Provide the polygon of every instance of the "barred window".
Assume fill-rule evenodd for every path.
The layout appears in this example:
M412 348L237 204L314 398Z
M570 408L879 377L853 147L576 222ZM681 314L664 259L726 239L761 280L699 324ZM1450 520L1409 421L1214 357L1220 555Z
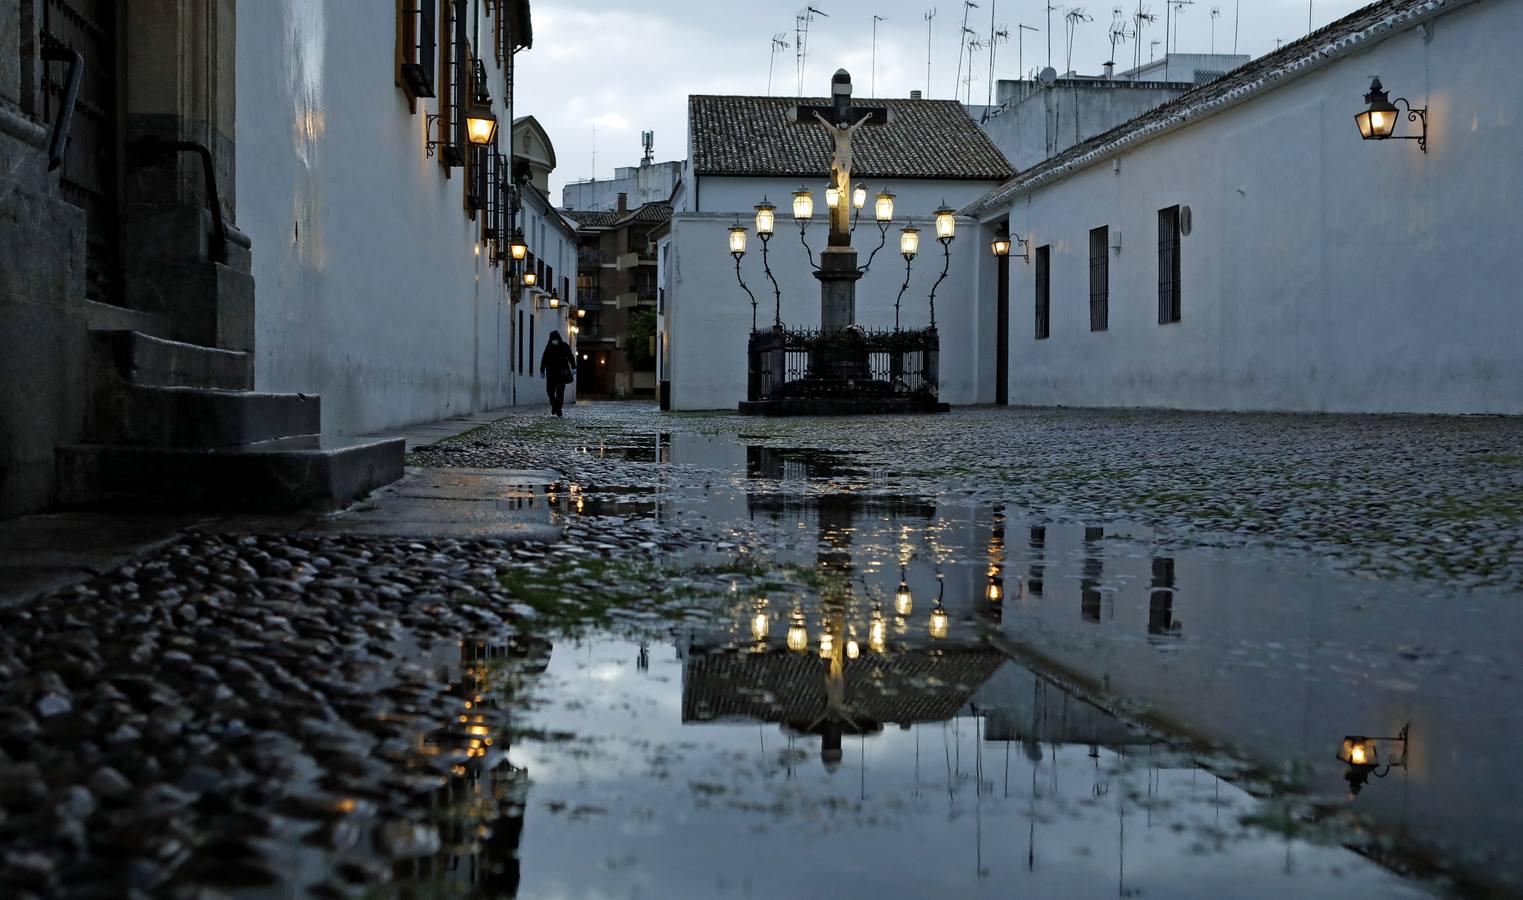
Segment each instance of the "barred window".
M1035 340L1047 339L1050 335L1050 245L1044 245L1036 249L1035 270Z
M1090 331L1108 331L1108 278L1108 226L1102 226L1089 231L1089 267Z
M420 98L431 98L435 96L434 81L437 33L436 0L399 0L398 33L398 82L413 102Z
M1181 271L1180 236L1180 207L1177 205L1159 210L1158 267L1159 291L1158 320L1160 324L1179 322L1181 317L1180 277Z

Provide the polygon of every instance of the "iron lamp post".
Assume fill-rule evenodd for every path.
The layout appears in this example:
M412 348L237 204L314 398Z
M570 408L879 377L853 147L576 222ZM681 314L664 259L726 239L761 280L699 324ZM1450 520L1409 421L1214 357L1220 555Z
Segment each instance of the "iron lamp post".
M731 226L728 230L728 244L730 252L735 261L735 266L737 281L742 289L748 296L753 309L752 331L756 331L757 301L754 294L744 282L741 273L741 261L746 254L747 240L747 229L737 221L735 225Z
M1427 107L1415 108L1404 98L1398 98L1392 102L1377 76L1372 81L1369 92L1363 95L1367 108L1355 115L1355 121L1363 140L1385 140L1395 138L1399 139L1416 140L1421 151L1427 153ZM1419 134L1395 136L1394 132L1400 110L1396 104L1405 104L1408 122L1420 123Z
M805 187L801 188L793 193L793 213L795 221L799 228L800 240L801 244L806 250L811 265L815 270L819 268L814 259L812 250L805 239L807 230L812 221L814 208L813 193ZM827 192L827 203L830 198Z
M775 208L764 195L762 202L754 207L757 232L762 244L762 255L764 272L774 288L775 302L775 316L774 327L781 328L780 304L781 298L780 288L770 268L769 259L769 242L775 230ZM753 315L753 331L757 330L754 316Z
M906 263L906 276L895 302L895 331L900 329L900 311L902 298L909 285L913 260L918 252L920 229L910 225L901 228L900 241L900 252Z
M936 326L934 300L937 289L947 276L950 268L950 244L955 239L956 225L955 211L948 206L943 201L942 205L934 211L936 236L944 251L944 268L931 290L929 298L929 326L933 331Z

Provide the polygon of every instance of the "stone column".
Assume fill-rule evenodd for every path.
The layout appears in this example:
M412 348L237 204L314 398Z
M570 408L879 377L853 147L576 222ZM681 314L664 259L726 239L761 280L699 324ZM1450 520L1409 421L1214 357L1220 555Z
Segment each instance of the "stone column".
M853 249L826 249L821 255L820 269L814 275L821 283L821 329L826 332L844 329L855 323L855 286L861 275L857 266L857 254Z

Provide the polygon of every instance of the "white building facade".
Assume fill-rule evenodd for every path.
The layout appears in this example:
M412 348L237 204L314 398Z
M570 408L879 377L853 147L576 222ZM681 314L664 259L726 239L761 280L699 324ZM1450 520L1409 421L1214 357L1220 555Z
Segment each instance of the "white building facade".
M1523 232L1515 212L1523 190L1522 97L1506 88L1515 36L1523 32L1523 4L1498 0L1392 0L1366 9L1025 172L963 211L982 222L985 238L1004 225L1029 243L1032 261L1008 260L1008 299L1000 297L999 263L986 253L976 262L978 294L1009 304L1009 401L1016 404L1342 412L1523 413L1523 258L1515 251ZM1426 153L1415 140L1363 141L1354 124L1372 75L1426 113ZM1425 125L1402 114L1394 136L1418 136Z
M659 321L658 374L673 409L732 409L747 396L746 348L752 321L752 303L736 278L736 262L727 251L727 230L738 221L751 230L747 255L741 261L740 276L757 299L756 325L766 329L779 317L787 328L812 329L820 324L820 284L812 275L828 234L824 195L830 164L830 139L819 125L792 125L786 116L795 104L827 103L819 99L695 96L690 98L690 170L675 195L672 225L658 244ZM993 398L979 383L974 346L992 321L976 307L971 261L977 229L968 228L945 250L936 242L931 213L944 203L955 209L979 196L1012 172L1007 162L956 101L874 100L862 103L889 107L892 118L888 125L862 128L854 139L854 181L867 185L869 197L852 238L860 266L866 266L882 235L873 218L873 198L884 189L895 195L895 215L882 246L856 288L856 323L870 329L893 329L896 303L906 282L906 263L899 253L900 228L911 224L921 229L921 244L900 303L899 322L904 328L922 328L930 323L930 292L947 265L947 276L936 289L936 322L940 335L941 400L959 405ZM762 246L754 231L754 207L765 198L777 207L776 232L768 244L767 261L778 290L763 271ZM816 214L802 241L791 210L792 194L803 185L815 192Z
M549 330L564 329L575 278L556 311L537 301L538 294L510 278L502 254L515 205L531 253L561 273L574 274L574 238L529 182L522 183L516 205L511 198L513 114L506 75L514 53L529 43L526 4L519 23L500 22L521 5L444 1L424 4L434 21L407 26L404 9L388 4L360 15L336 0L277 0L237 5L237 81L262 88L238 92L237 132L243 142L237 165L238 225L253 241L253 274L257 285L255 377L259 390L321 393L324 433L362 433L522 402L547 403L531 363ZM416 51L419 31L462 35L479 69L466 75L501 124L491 152L497 159L478 183L473 168L440 165L447 148L428 146L431 141L459 142L432 117L455 100L444 80L463 70L443 66L445 40L435 41L436 67L419 64L433 79L433 96L414 96L401 70ZM496 204L504 204L503 219L492 219Z

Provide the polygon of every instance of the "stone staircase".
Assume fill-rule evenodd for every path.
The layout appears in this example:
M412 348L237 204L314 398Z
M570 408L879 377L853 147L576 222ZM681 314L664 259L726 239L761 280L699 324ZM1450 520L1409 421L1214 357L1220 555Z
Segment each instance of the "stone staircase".
M56 458L60 503L65 506L224 512L278 512L335 509L403 475L404 442L400 439L322 437L319 396L252 391L252 362L249 353L211 348L170 340L137 330L106 328L89 332L91 382L82 443L58 448Z

